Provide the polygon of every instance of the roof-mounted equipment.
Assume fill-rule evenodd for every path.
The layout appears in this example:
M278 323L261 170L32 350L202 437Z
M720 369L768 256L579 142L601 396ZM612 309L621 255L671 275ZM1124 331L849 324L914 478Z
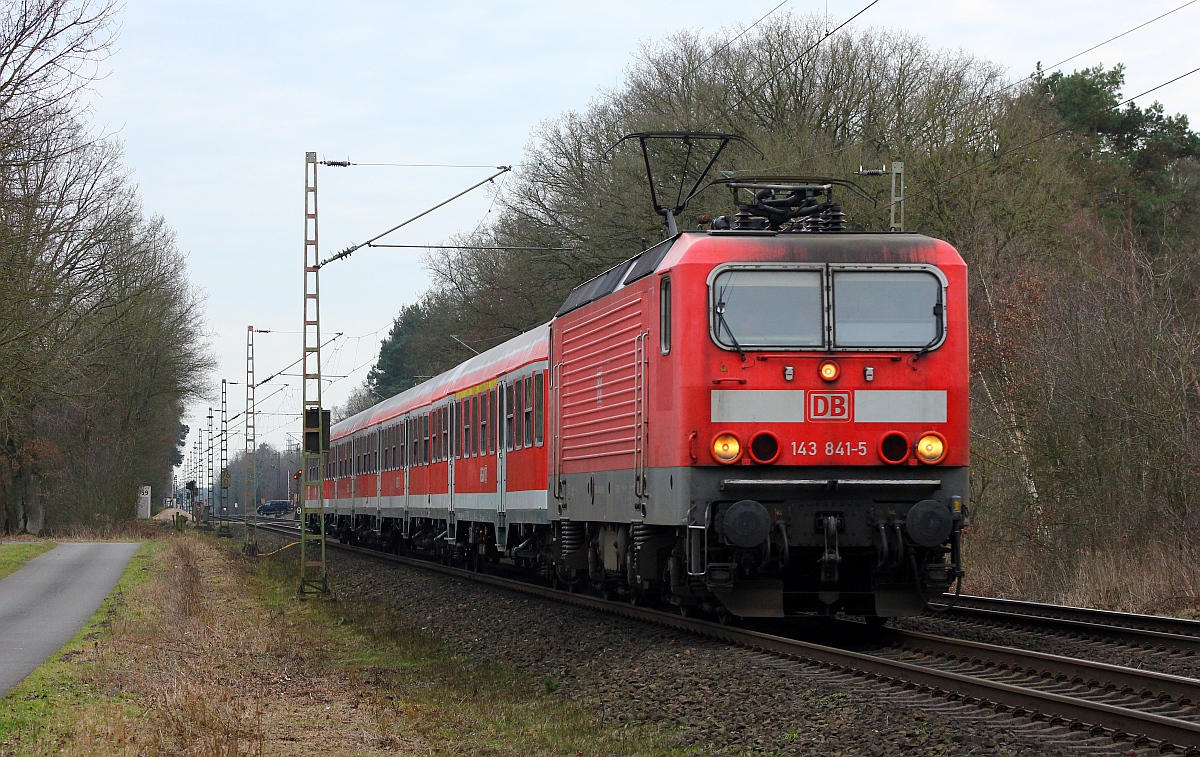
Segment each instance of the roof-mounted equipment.
M844 187L875 205L876 200L854 182L826 177L775 176L742 176L719 179L709 185L724 185L730 189L739 211L732 217L720 216L713 220L712 228L719 230L769 230L784 233L820 233L845 231L845 216L840 204L833 202L833 186Z

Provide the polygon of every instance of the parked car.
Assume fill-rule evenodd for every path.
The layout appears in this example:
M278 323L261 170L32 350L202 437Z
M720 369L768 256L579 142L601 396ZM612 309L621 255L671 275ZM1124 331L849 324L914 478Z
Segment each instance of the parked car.
M261 516L264 515L280 515L292 512L292 503L287 500L271 500L257 507L257 514Z

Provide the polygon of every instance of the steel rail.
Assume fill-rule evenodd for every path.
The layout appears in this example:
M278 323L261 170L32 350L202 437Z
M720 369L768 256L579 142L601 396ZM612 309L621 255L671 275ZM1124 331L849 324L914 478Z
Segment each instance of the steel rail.
M1064 605L966 595L962 595L956 599L955 608L968 607L1003 611L1014 614L1081 620L1091 622L1099 621L1109 624L1133 628L1200 637L1200 620L1104 610Z
M743 647L819 665L827 669L911 688L923 693L1047 721L1137 742L1148 742L1166 751L1174 746L1186 754L1200 755L1200 724L1153 713L939 669L872 654L851 651L693 618L687 618L660 610L579 594L569 593L530 583L451 567L424 560L393 555L361 547L333 543L333 548L481 583L585 609L605 612L735 644ZM1123 669L1128 676L1139 672L1108 665L1110 676ZM273 524L265 528L285 533L299 530L293 527L278 528ZM956 640L929 637L950 645ZM1032 654L1010 649L1012 655ZM1047 654L1037 659L1055 658Z
M994 622L1015 623L1061 629L1068 632L1084 633L1105 637L1130 645L1155 648L1176 649L1187 655L1200 655L1200 621L1126 613L1058 605L963 595L945 611L950 617L977 618ZM937 607L946 608L944 603Z
M1029 675L1048 674L1059 681L1067 681L1085 686L1136 695L1162 703L1170 701L1182 706L1200 704L1200 680L1174 675L1022 649L938 636L916 631L894 630L895 639L909 649L976 664L993 664L998 669Z

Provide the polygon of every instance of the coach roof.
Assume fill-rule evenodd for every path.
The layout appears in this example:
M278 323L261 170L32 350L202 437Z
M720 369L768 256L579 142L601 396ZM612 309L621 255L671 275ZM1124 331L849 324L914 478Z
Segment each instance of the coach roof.
M334 425L331 430L331 439L340 439L365 428L389 421L412 410L425 407L436 401L514 370L529 363L548 359L549 324L543 324L471 358L452 369L385 400Z

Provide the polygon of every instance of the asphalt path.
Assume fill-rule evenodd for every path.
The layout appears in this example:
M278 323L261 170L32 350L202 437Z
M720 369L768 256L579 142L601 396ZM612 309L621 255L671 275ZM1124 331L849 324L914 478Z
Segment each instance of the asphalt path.
M75 636L113 589L128 563L141 545L137 543L60 543L57 547L29 562L0 582L0 697L17 684Z

